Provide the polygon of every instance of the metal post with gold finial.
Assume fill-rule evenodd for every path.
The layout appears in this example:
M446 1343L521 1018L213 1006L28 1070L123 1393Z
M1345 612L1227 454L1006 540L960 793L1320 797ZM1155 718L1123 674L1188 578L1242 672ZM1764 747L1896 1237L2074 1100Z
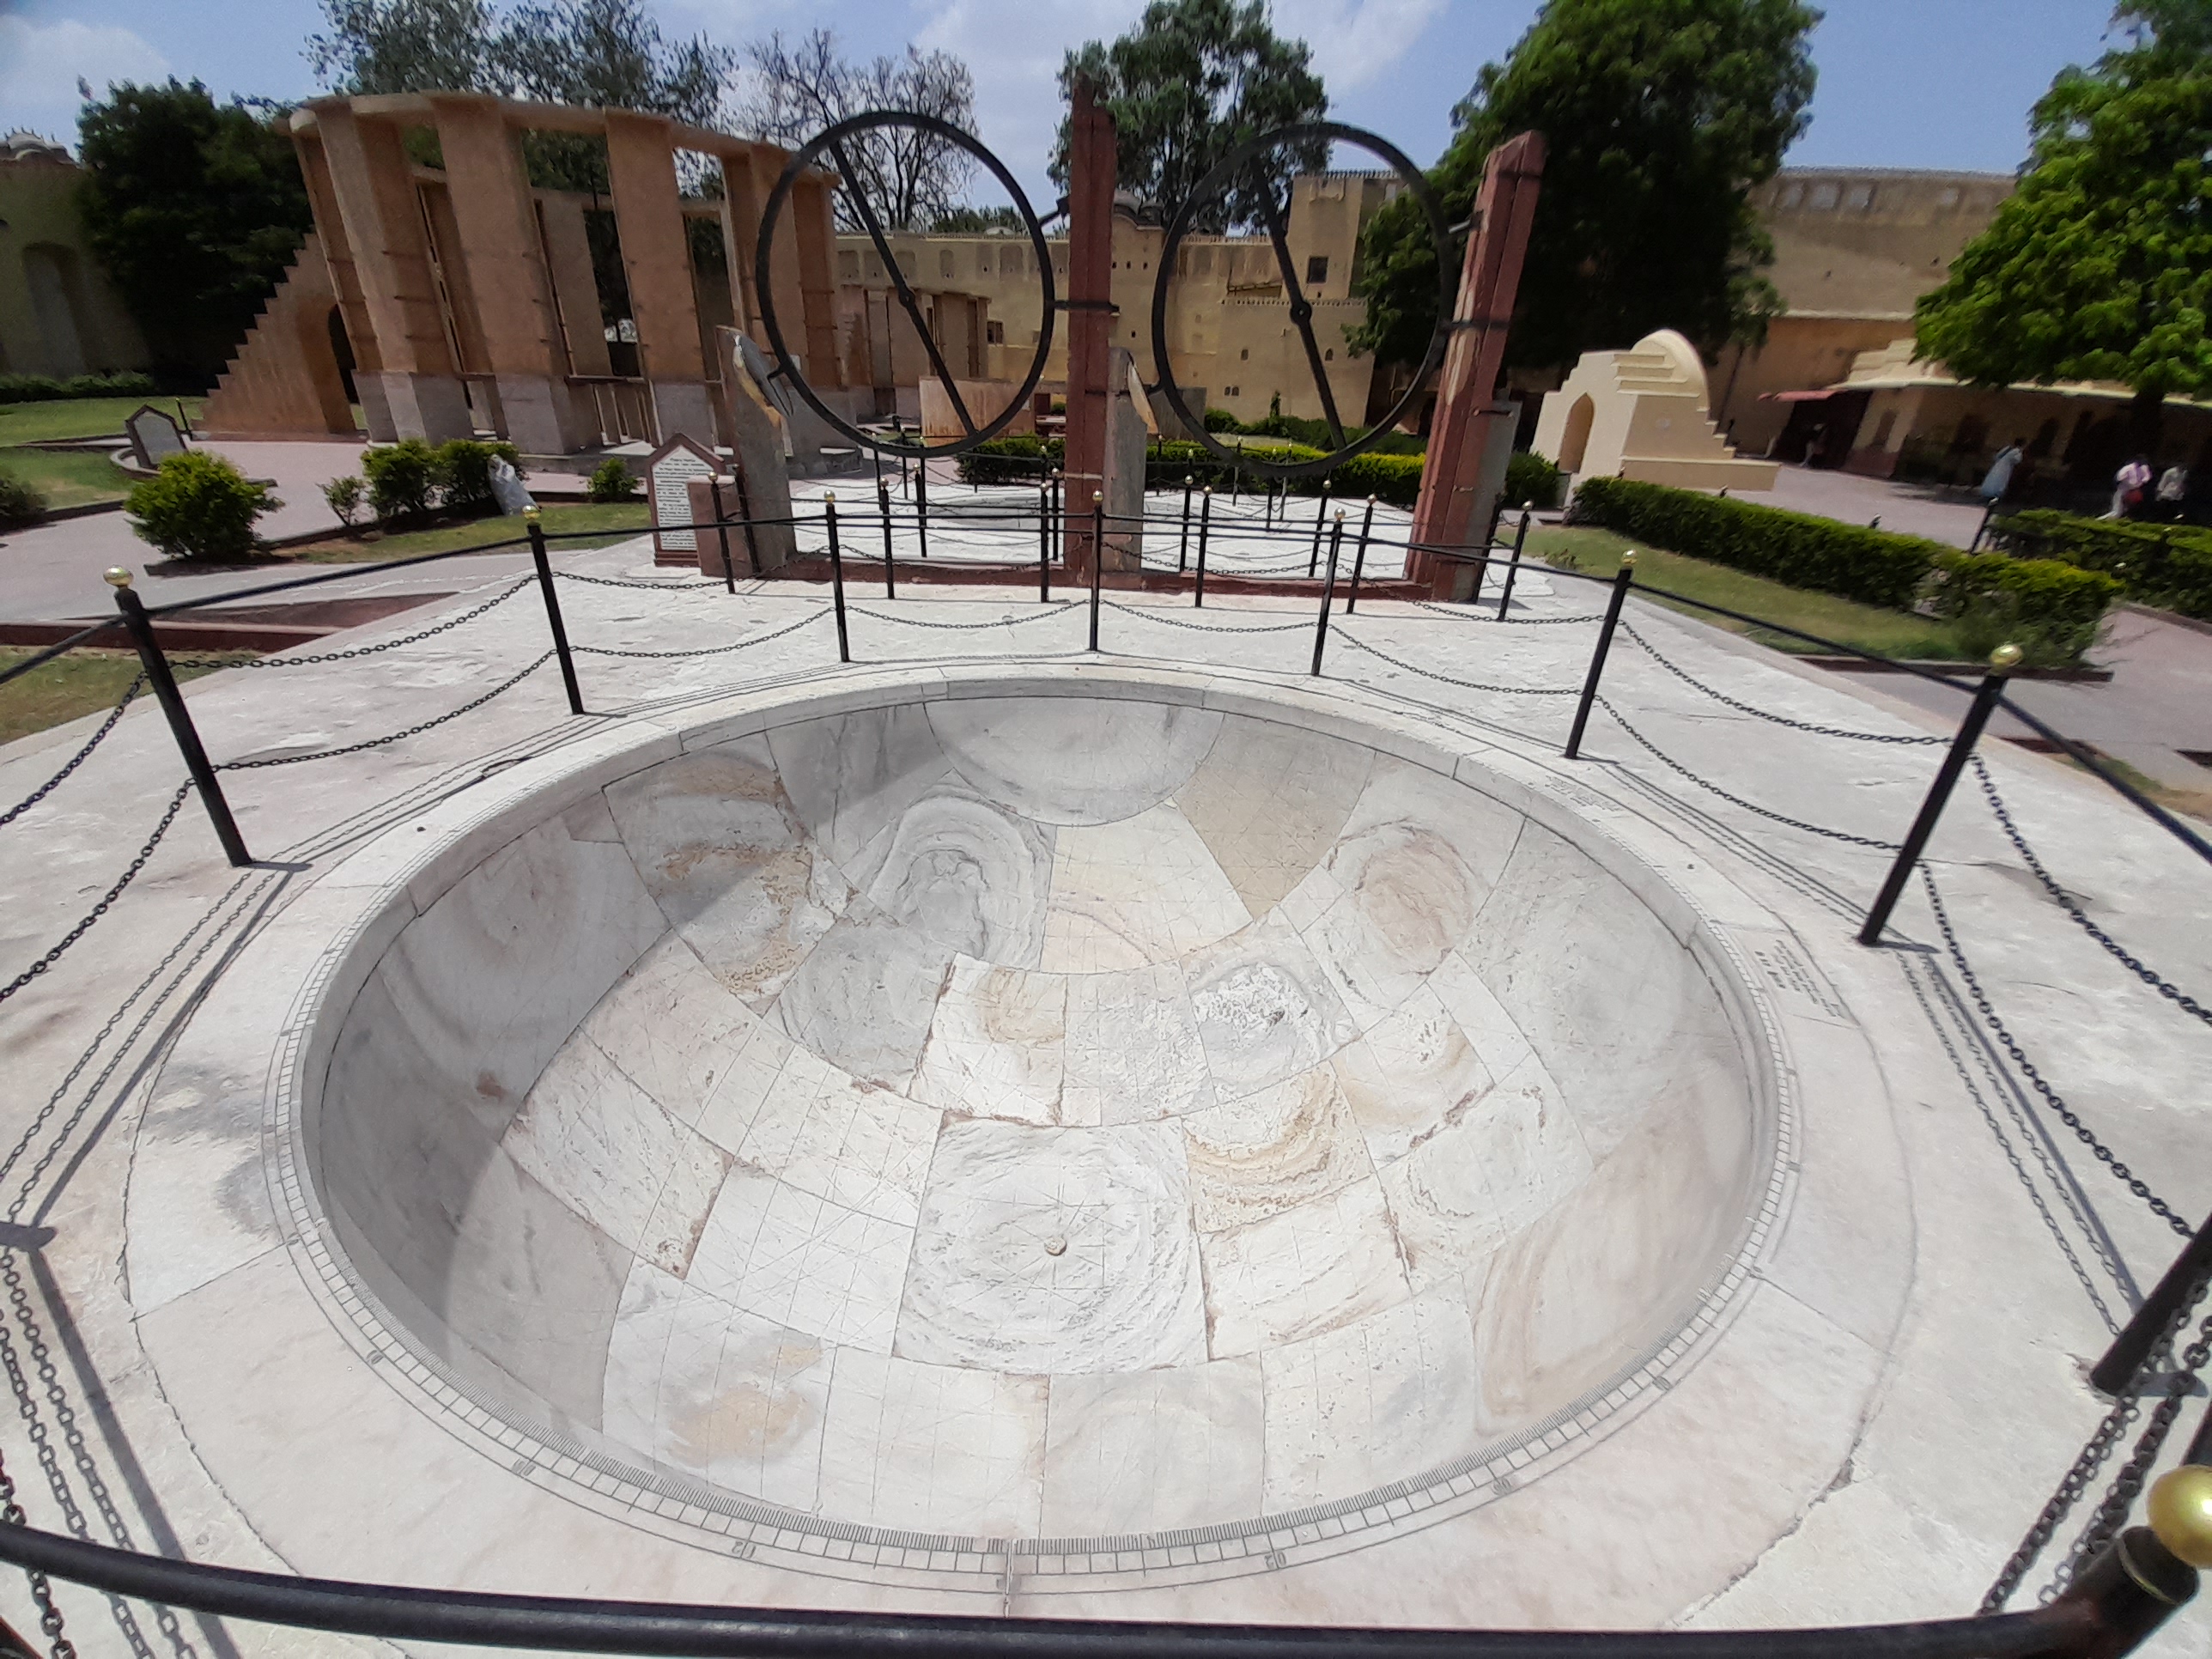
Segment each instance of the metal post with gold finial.
M1618 622L1634 575L1636 555L1632 550L1623 554L1594 650L1563 757L1577 758Z
M1856 938L1860 945L1875 946L1939 820L1948 799L2004 691L2010 675L2021 661L2021 652L2016 645L2003 644L1990 653L1989 667L1915 820Z
M104 578L114 590L117 605L140 656L148 679L164 713L191 777L230 865L246 868L253 862L234 818L143 605L132 586L132 572L119 565L106 570Z
M547 553L539 507L533 505L525 509L523 515L536 573L546 611L557 660L572 714L581 715L585 711Z

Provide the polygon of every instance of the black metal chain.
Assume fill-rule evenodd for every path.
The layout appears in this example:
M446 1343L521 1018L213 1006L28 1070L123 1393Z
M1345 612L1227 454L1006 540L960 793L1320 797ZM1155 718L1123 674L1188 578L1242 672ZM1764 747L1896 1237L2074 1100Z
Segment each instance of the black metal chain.
M1979 753L1970 757L1988 803L2008 838L2049 897L2108 953L2135 974L2141 981L2198 1019L2212 1025L2212 1012L2154 971L2121 945L2086 915L2078 903L2052 878L2017 826L1998 792Z
M1620 630L1642 647L1660 666L1695 690L1731 708L1782 726L1814 734L1887 744L1921 745L1941 744L1951 740L1940 735L1875 732L1834 727L1782 715L1730 696L1696 678L1656 650L1631 623L1622 622Z
M104 721L72 757L40 787L0 817L0 829L4 827L45 799L52 790L71 775L115 727L130 704L144 687L146 677L143 671L135 677Z
M1776 811L1730 793L1694 772L1659 749L1624 718L1610 700L1600 695L1595 701L1608 712L1628 736L1653 757L1689 781L1740 807L1773 822L1834 840L1881 851L1896 851L1899 844L1841 831Z
M1105 599L1103 606L1143 619L1158 622L1190 630L1224 634L1242 634L1256 635L1307 629L1314 624L1305 618L1282 624L1247 626L1198 623L1176 616Z
M599 586L635 589L690 595L724 594L727 591L722 584L710 581L665 581L605 578L556 568L552 574L560 580Z
M64 1634L64 1620L52 1596L51 1583L46 1574L35 1569L26 1568L26 1575L32 1597L38 1609L40 1629L52 1644L52 1659L75 1659L76 1649ZM5 1468L4 1458L0 1458L0 1523L20 1528L27 1527L27 1517L18 1499L14 1480Z
M2094 1133L2028 1060L2021 1047L1998 1016L1963 951L1930 871L1924 863L1919 867L1923 886L1952 963L1960 975L1977 1008L2014 1064L2041 1097L2094 1157L2181 1237L2193 1237L2195 1229L2154 1192Z
M1487 611L1478 611L1473 609L1474 600L1460 605L1449 605L1427 600L1413 600L1418 607L1465 622L1519 626L1535 625L1553 625L1601 622L1602 613L1578 613L1555 617L1499 618Z
M639 659L660 659L699 657L724 654L768 642L819 621L831 614L828 610L817 611L781 629L751 635L724 646L668 651L646 651L576 646L571 647L574 654Z
M284 755L223 763L216 769L225 771L255 769L333 758L384 746L422 733L471 712L514 687L554 657L555 652L549 648L520 672L480 696L449 711L393 733L338 747L300 754Z
M2172 1345L2212 1279L2209 1270L2174 1310L2159 1340L2153 1344L1983 1598L1979 1611L1986 1615L2000 1611L2084 1493L2142 1408L2138 1385L2172 1351ZM2117 1474L2107 1494L2061 1565L2045 1596L2047 1600L2063 1588L2078 1562L2111 1540L2124 1522L2197 1375L2212 1358L2212 1316L2208 1316L2179 1366L2166 1380L2166 1391L2129 1459Z
M1332 636L1404 671L1459 688L1485 692L1523 696L1577 696L1576 688L1530 687L1476 682L1437 672L1403 660L1364 641L1340 624Z
M211 659L179 657L171 659L179 665L209 668L280 669L355 659L379 654L444 634L483 615L533 583L534 578L526 577L501 592L489 600L417 633L369 645L304 657L265 657L231 662Z
M1032 622L1051 619L1074 613L1079 607L1074 601L1053 601L1048 608L1042 606L1028 613L987 622L954 622L929 620L895 613L879 612L857 605L850 607L853 614L875 620L908 626L947 630L975 630L1018 626Z
M0 1002L5 1001L40 975L49 970L64 953L89 930L107 911L143 867L176 818L193 785L188 781L178 787L153 832L125 871L90 911L39 960L0 990Z

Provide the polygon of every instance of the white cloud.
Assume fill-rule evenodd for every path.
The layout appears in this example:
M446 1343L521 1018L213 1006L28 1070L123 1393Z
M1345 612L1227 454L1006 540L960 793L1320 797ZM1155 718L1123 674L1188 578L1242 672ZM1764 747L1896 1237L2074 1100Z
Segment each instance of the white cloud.
M170 69L167 58L142 37L127 28L63 18L40 23L21 15L0 14L0 131L25 127L73 145L80 103L77 84L80 76L101 93L111 82L166 77Z
M1274 27L1279 35L1304 39L1313 49L1312 64L1333 94L1356 90L1370 84L1404 57L1430 23L1444 10L1446 0L1275 0L1273 9Z

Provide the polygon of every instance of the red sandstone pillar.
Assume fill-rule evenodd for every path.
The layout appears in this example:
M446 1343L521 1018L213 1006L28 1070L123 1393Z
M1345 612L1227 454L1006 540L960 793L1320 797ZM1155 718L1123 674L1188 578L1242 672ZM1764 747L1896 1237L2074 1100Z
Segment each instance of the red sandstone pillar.
M1491 422L1484 416L1495 395L1546 155L1542 136L1533 131L1518 134L1490 153L1477 203L1476 228L1468 245L1454 316L1455 326L1447 351L1413 529L1413 542L1446 547L1466 547L1488 526L1474 521L1483 447ZM1457 567L1436 555L1416 553L1408 561L1408 577L1428 582L1437 597L1449 596Z
M1115 123L1110 113L1095 103L1090 83L1079 80L1073 89L1071 123L1069 244L1067 289L1067 416L1065 467L1066 556L1071 574L1087 577L1093 552L1090 531L1093 505L1103 487L1109 407L1109 362L1112 322L1112 208L1117 173Z

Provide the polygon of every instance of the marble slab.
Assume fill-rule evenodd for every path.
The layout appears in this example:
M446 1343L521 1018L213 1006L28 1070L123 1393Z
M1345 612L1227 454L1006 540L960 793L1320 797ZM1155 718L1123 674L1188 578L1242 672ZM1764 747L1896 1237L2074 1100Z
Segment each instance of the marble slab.
M605 1381L604 1432L611 1439L664 1466L689 1473L727 1490L805 1512L817 1503L821 1447L836 1350L819 1338L761 1320L641 1261L630 1273L609 1341Z
M1193 954L1184 962L1191 1001L1217 1096L1226 1099L1267 1086L1317 1066L1357 1034L1352 1018L1314 957L1285 921L1273 916L1215 945Z
M822 1445L818 1507L825 1514L890 1528L995 1538L1035 1535L1041 1510L1048 1385L1042 1376L1015 1376L848 1350L839 1352Z
M781 787L767 741L756 736L680 756L609 787L607 799L635 866L667 918L723 983L757 1011L777 992L845 908L851 890L832 864L817 857Z
M1067 981L1066 1030L1061 1121L1070 1125L1128 1123L1181 1115L1212 1103L1215 1098L1194 1011L1179 966L1167 963L1119 973L1071 976Z
M1247 1358L1121 1374L1055 1376L1051 1379L1040 1531L1045 1537L1081 1537L1175 1530L1258 1515L1263 1502L1264 1405L1260 1362Z
M703 1292L781 1327L842 1346L889 1352L914 1231L807 1193L740 1163L727 1176L694 1253L689 1280Z
M1286 724L1231 715L1207 757L1175 794L1178 807L1206 844L1255 919L1263 915L1316 866L1333 847L1368 779L1375 755L1367 748Z
M800 1054L783 1069L769 1091L737 1153L744 1164L798 1189L903 1229L914 1226L941 1120L939 1111L879 1088L866 1088L812 1055Z
M980 793L1040 823L1093 825L1131 817L1170 797L1212 748L1224 716L1200 708L1118 698L1006 698L962 699L930 704L928 716L939 743L955 767Z
M1447 838L1425 823L1394 819L1351 832L1331 852L1328 868L1344 892L1302 935L1363 1028L1383 1018L1404 1001L1468 935L1488 889Z
M1182 1117L1195 1224L1201 1231L1218 1231L1264 1218L1372 1175L1374 1166L1334 1070L1326 1063L1264 1089Z
M690 943L671 931L618 979L586 1018L580 1031L632 1082L678 1122L695 1126L708 1103L764 1024L706 969Z
M1425 983L1395 1010L1339 1052L1332 1062L1354 1119L1378 1168L1404 1157L1490 1090L1492 1076L1467 1032L1431 988Z
M1109 824L1062 827L1056 838L1041 962L1046 971L1090 973L1123 969L1169 960L1226 937L1251 922L1253 915L1206 844L1173 802L1167 802Z
M818 848L842 867L848 866L878 834L947 775L950 766L921 703L908 703L801 721L773 728L767 735L769 750L793 810Z
M1194 1363L1206 1357L1206 1316L1182 1142L1172 1124L1137 1124L1109 1128L1048 1128L985 1121L948 1123L939 1141L907 1277L895 1352L914 1359L1018 1373L1121 1371Z
M665 1113L588 1037L580 1036L563 1048L535 1084L501 1143L517 1165L582 1218L664 1271L680 1278L687 1272L701 1231L732 1161L729 1154Z
M793 969L775 1002L775 1016L788 1037L860 1079L894 1089L903 1087L915 1069L957 951L887 915L865 900L857 900Z
M1343 1327L1261 1352L1265 1407L1265 1500L1269 1513L1333 1502L1425 1473L1477 1447L1473 1428L1476 1386L1473 1332L1468 1310L1455 1285L1373 1313Z
M989 1117L1037 1124L1056 1123L1060 1118L1066 1021L1067 981L1059 975L998 967L969 957L956 957L908 1094L915 1100L942 1109L950 1115Z
M1411 1294L1381 1183L1371 1176L1320 1198L1247 1225L1200 1236L1200 1248L1205 1272L1211 1353L1216 1358L1252 1353L1328 1331L1407 1299Z
M957 782L940 781L890 819L847 865L854 879L878 911L937 945L1006 966L1038 966L1054 865L1053 828L1022 817Z

